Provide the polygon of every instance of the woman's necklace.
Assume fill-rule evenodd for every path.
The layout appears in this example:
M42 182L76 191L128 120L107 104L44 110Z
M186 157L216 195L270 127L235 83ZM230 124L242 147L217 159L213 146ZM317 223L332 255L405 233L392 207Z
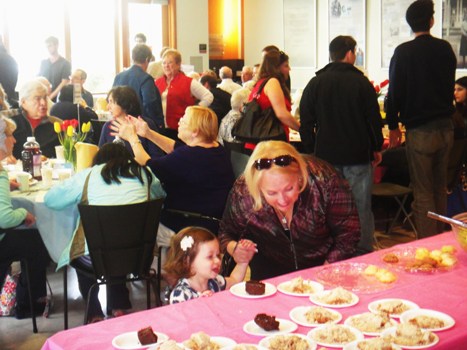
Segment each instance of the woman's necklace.
M279 218L281 222L283 227L285 230L289 230L288 220L287 219L286 214L282 213L281 211L276 209L275 211Z

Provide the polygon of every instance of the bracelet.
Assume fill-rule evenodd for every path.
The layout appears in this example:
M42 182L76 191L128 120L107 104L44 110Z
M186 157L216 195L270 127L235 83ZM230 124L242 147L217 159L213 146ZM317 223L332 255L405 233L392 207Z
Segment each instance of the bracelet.
M137 143L141 144L141 140L138 139L138 140L131 143L132 148L133 147L137 144L139 144Z

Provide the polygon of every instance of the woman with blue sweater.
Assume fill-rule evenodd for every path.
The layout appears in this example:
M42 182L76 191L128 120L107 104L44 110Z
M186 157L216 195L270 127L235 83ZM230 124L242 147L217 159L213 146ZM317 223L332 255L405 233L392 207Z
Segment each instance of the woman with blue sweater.
M52 209L59 210L79 204L83 199L83 193L86 193L87 201L90 205L119 205L143 202L147 200L165 197L165 193L161 186L159 181L149 169L136 163L128 150L121 144L108 143L101 147L95 157L93 167L79 172L69 179L51 188L45 196L45 204ZM108 303L108 309L112 310L113 317L124 314L131 306L127 287L123 284L109 285L110 293ZM69 244L60 257L57 269L68 264L92 272L92 263L88 255L87 249L83 252L77 252L72 249L76 234L76 230ZM98 288L94 288L91 298L88 318L87 322L94 322L102 320L104 316L98 298ZM77 271L80 291L85 301L90 288L96 281ZM77 255L82 255L78 258L71 259Z

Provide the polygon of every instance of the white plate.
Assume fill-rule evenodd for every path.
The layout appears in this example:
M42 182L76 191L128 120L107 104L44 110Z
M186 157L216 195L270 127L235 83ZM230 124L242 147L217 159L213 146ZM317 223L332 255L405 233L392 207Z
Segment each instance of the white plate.
M299 306L292 309L289 314L290 318L296 323L303 326L308 327L315 327L323 325L322 323L310 323L307 319L305 315L311 308L315 307L317 306ZM338 318L328 323L339 323L342 318L342 314L338 311L326 308L326 310L327 310L333 314Z
M349 316L344 322L344 324L348 326L353 327L360 330L364 335L371 336L378 336L385 330L392 327L397 326L398 323L394 320L393 319L389 319L390 326L387 327L377 332L371 332L362 330L357 327L353 324L352 325L352 321L355 317L356 318L364 314L357 314L355 315Z
M238 346L245 345L243 346L248 346L257 350L267 350L267 348L261 346L256 344L244 343L238 343L240 344L229 346L222 349L225 350L233 350Z
M379 313L380 311L377 306L383 303L395 301L399 301L406 305L409 309L418 309L419 307L418 305L411 301L403 299L393 298L389 298L385 299L382 299L374 301L368 304L368 308L370 312ZM398 314L390 314L390 317L397 318L399 318L402 313Z
M294 296L303 297L307 297L313 294L321 292L324 290L324 286L321 284L317 282L309 280L304 280L304 284L305 284L311 287L313 291L308 293L298 293L290 291L290 290L286 288L289 287L292 282L293 281L288 281L280 283L277 287L278 291L284 294Z
M359 348L357 347L359 343L364 342L369 340L371 339L363 339L365 340L355 341L353 342L345 345L343 348L343 350L359 350ZM392 350L399 350L403 349L399 346L394 344L391 344Z
M309 332L308 332L307 336L313 340L319 345L327 347L340 348L341 348L345 345L352 342L344 343L327 343L320 341L316 339L315 338L316 333L326 329L326 328L331 327L340 327L348 329L353 333L356 338L351 342L355 341L359 341L364 339L364 337L362 333L358 330L352 327L350 327L346 325L325 325L313 329Z
M232 346L238 344L232 339L227 337L215 336L211 336L210 338L211 342L215 343L220 346L221 349L223 349L227 347ZM191 349L185 345L185 341L181 343L185 346L186 349Z
M161 346L162 346L168 341L161 343L157 343L156 345L152 346L145 350L159 350ZM181 343L176 343L177 346L181 348L180 349L184 350L186 349L184 345Z
M435 345L439 342L439 338L435 333L431 333L434 335L434 340L432 343L424 345L412 346L402 345L398 345L400 346L404 349L423 349L431 347ZM383 331L382 336L392 336L394 335L396 331L396 327ZM427 332L429 331L424 331Z
M169 338L166 334L158 332L154 332L158 338L158 342L145 345L141 344L138 339L137 332L133 331L134 332L127 332L119 335L113 338L112 342L112 346L117 349L132 350L145 349L158 343L163 342L169 339Z
M265 284L265 293L262 295L251 295L246 292L245 287L245 282L241 282L232 286L229 291L234 295L239 297L246 298L255 299L268 297L275 294L277 291L276 287L270 283L266 282L262 282Z
M256 336L260 336L279 335L291 333L295 331L298 327L296 324L289 320L278 318L275 320L279 322L279 330L267 331L262 328L255 323L253 319L244 324L243 329L245 333Z
M303 339L308 343L308 348L305 350L314 350L317 348L317 344L312 340L304 335L300 334L289 334L285 335L281 335L281 337L288 337L295 336L299 337ZM275 336L270 336L262 339L259 343L259 345L265 348L269 349L269 343L272 339L276 337L277 335Z
M450 328L455 325L455 320L450 316L444 313L438 311L426 309L413 309L405 312L400 315L400 319L401 323L408 323L410 319L414 318L418 316L427 316L434 317L440 319L444 322L445 326L437 328L422 328L432 331L442 331Z
M355 294L351 292L352 296L352 300L350 303L344 304L329 304L325 303L319 299L325 296L329 293L331 292L331 290L327 290L319 293L313 294L309 297L310 301L317 305L326 307L335 308L342 308L349 307L355 305L359 302L359 297Z

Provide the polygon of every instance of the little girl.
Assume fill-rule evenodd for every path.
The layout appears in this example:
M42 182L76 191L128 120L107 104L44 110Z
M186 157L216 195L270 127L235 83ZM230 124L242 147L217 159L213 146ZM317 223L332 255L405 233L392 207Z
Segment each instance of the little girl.
M167 274L179 280L170 294L170 304L182 302L192 299L201 297L210 296L214 293L223 290L228 289L233 285L240 282L244 279L249 262L237 264L230 276L225 278L219 274L221 265L219 242L216 236L206 229L199 227L187 227L176 234L171 241L171 247L167 261L164 268ZM238 243L247 246L255 244L250 241L244 240Z

